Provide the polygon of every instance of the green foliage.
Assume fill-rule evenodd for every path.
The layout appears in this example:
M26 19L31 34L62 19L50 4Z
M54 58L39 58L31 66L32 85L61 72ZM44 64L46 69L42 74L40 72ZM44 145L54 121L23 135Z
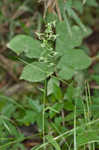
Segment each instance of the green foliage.
M18 35L20 36L16 36L8 45L8 47L18 54L18 55L22 53L23 51L27 57L32 58L39 58L39 55L40 57L42 50L41 52L40 42L36 40L35 40L32 38L28 36L24 35Z
M38 11L39 16L35 26L33 29L36 28L37 34L36 32L34 37L32 34L32 29L26 27L24 23L20 23L16 21L23 29L25 33L17 34L13 39L13 30L10 36L11 40L8 44L7 47L17 54L17 57L24 63L24 67L19 79L28 81L32 84L35 89L32 93L28 93L29 97L25 94L23 98L19 98L18 102L12 98L0 95L0 149L4 150L8 149L16 150L20 149L24 150L26 149L22 142L25 140L34 138L31 136L26 136L20 129L24 126L30 127L30 125L35 125L37 129L38 139L43 139L43 144L31 148L31 150L47 149L50 150L67 150L71 149L80 150L84 149L95 150L95 148L99 148L98 142L99 140L99 132L98 128L99 124L99 119L97 119L99 115L98 111L99 107L99 94L97 90L92 93L94 93L91 97L91 93L90 86L88 81L95 81L98 85L99 80L97 68L98 68L96 64L94 69L95 73L91 76L89 75L88 70L92 63L92 59L91 58L86 51L86 49L83 44L83 39L90 35L92 31L89 27L83 23L86 19L86 17L89 22L89 18L94 18L90 12L94 8L98 8L98 2L95 0L75 0L67 0L69 1L58 0L58 6L61 12L57 12L57 8L55 8L54 14L49 14L47 13L44 21L41 15ZM33 7L32 9L31 2L26 0L22 8L25 12L30 12L34 11L34 3L40 10L40 6L44 3L38 4L37 0L32 3ZM63 21L59 22L58 16L61 15ZM30 3L30 7L26 6ZM84 13L89 12L86 14Z
M66 75L68 80L69 79L69 75L70 73L70 78L75 74L76 74L77 71L85 69L91 64L91 59L86 55L85 54L82 50L70 50L66 51L62 58L61 58L57 67L62 70L59 72L59 75L64 79L66 79ZM67 70L65 70L65 65L67 68Z
M28 101L30 109L29 109L26 111L24 116L22 116L24 117L18 120L18 121L23 124L28 125L30 125L31 123L34 124L32 123L37 123L39 130L43 131L42 130L42 114L43 106L38 103L40 102L36 101L32 100L33 99L28 99Z
M37 82L41 81L45 79L53 73L53 69L50 65L49 67L47 63L39 62L33 62L32 64L28 64L25 68L24 66L24 69L20 78L25 80L33 82Z
M38 34L43 43L41 45L41 49L37 47L38 43L34 42L36 40L29 41L29 37L26 37L25 35L25 39L24 41L24 36L18 36L12 40L11 41L8 45L9 48L13 49L16 53L20 53L23 51L25 52L27 57L30 57L29 55L31 54L31 58L33 58L33 54L32 56L31 51L34 55L35 54L35 50L37 51L39 50L38 56L34 56L35 57L39 57L39 58L38 62L34 62L31 64L29 64L25 67L21 76L21 79L27 80L33 82L38 82L44 80L54 72L57 72L56 68L58 69L62 69L59 73L59 77L66 80L70 79L75 73L76 71L86 69L91 63L91 59L81 50L76 49L78 50L72 49L74 48L81 45L81 42L85 35L88 35L83 33L81 33L81 29L77 26L73 26L71 31L72 35L69 34L67 30L67 33L65 27L66 26L65 21L64 23L55 25L57 29L56 31L56 35L59 35L59 38L56 42L56 52L54 51L53 46L53 40L57 39L52 30L52 29L51 25L54 25L52 24L48 24L46 29L45 32L45 37L43 37L44 35L42 37ZM55 54L62 55L60 56L64 55L59 61L57 59L57 55ZM22 50L19 52L17 52L17 49ZM77 35L77 39L75 39L75 35ZM42 47L44 48L43 52L42 51ZM25 47L24 42L25 41L26 45ZM27 44L29 46L26 48ZM63 29L63 31L59 30L62 29ZM43 53L43 54L40 55L40 53ZM30 45L30 43L32 44L34 45ZM31 47L35 47L34 49ZM58 66L57 64L57 60L58 62ZM18 49L17 47L18 44ZM69 42L70 40L70 44ZM66 46L66 50L65 48ZM65 68L66 66L66 70ZM70 73L70 77L69 75Z
M70 33L67 27L65 22L60 22L62 23L58 23L56 27L56 32L59 36L56 40L56 51L60 52L58 53L60 54L64 54L67 50L71 50L72 48L79 47L81 44L82 40L86 35L87 37L89 33L90 35L90 29L88 32L88 30L85 32L82 30L81 29L79 26L74 26L70 27Z
M7 97L1 96L0 94L0 106L3 106L0 109L0 115L1 113L0 118L0 149L6 150L7 149L12 145L12 149L18 149L19 147L23 147L24 149L25 150L24 146L20 144L21 143L19 142L24 140L24 135L18 131L16 125L12 119L11 118L15 116L12 114L16 113L16 108L19 108L17 107L21 105L17 105L17 103L14 104L14 100ZM15 145L12 144L16 143L15 144Z
M47 136L46 138L48 139L49 143L50 143L54 146L56 150L60 150L60 148L58 144L54 139L52 136Z

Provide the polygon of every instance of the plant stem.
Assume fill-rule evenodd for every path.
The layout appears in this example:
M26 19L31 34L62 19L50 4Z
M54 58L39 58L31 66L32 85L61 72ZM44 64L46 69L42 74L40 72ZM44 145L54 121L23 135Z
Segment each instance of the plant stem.
M74 150L77 150L77 146L76 135L76 105L75 105L74 118Z
M47 79L45 79L44 84L44 91L43 104L43 145L45 142L45 106L47 94ZM44 150L46 149L45 145L44 147Z

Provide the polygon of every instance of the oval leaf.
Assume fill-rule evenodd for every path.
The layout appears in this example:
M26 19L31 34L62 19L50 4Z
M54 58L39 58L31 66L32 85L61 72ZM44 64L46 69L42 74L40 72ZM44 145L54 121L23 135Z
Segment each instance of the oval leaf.
M9 48L17 54L19 55L20 53L24 52L27 57L32 58L39 58L41 54L42 50L41 45L40 47L40 42L36 40L35 40L29 36L25 35L18 35L12 39L8 44L7 47L8 45L8 49Z
M76 25L69 28L71 28L71 35L69 32L68 27L65 22L61 22L57 24L56 29L56 34L57 34L59 35L57 39L56 40L56 51L61 55L62 55L67 51L73 48L80 46L84 37L88 35L90 32L88 31L86 32L82 31L80 27Z
M20 79L22 79L32 82L39 82L43 80L44 80L53 73L53 68L48 66L49 65L44 63L38 62L34 62L30 64L29 64L26 66L25 66L21 76Z
M58 73L58 76L63 79L66 80L67 80L71 79L74 74L75 74L75 70L71 68L67 67L62 68Z
M65 56L62 56L57 67L61 69L62 68L66 67L74 69L75 71L78 70L82 70L88 68L88 67L91 63L91 58L86 55L83 51L84 50L79 50L71 49L73 50L66 51L64 55Z

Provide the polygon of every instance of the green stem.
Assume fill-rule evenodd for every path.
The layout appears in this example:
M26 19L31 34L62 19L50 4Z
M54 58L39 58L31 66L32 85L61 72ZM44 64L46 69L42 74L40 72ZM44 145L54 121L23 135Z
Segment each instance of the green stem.
M45 144L45 107L47 95L47 79L45 79L44 84L44 91L43 104L43 144ZM46 149L45 145L44 147L44 150Z

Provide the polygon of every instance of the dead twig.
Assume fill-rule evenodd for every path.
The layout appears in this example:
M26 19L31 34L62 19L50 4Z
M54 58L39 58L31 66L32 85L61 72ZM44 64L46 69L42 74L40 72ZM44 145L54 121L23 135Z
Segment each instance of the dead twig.
M43 18L47 17L46 16L47 11L48 9L50 13L51 12L55 14L56 14L54 10L55 4L55 0L45 0L44 3L44 13Z
M59 6L58 7L58 2L59 1L55 0L57 13L58 15L59 20L62 21L62 18Z

